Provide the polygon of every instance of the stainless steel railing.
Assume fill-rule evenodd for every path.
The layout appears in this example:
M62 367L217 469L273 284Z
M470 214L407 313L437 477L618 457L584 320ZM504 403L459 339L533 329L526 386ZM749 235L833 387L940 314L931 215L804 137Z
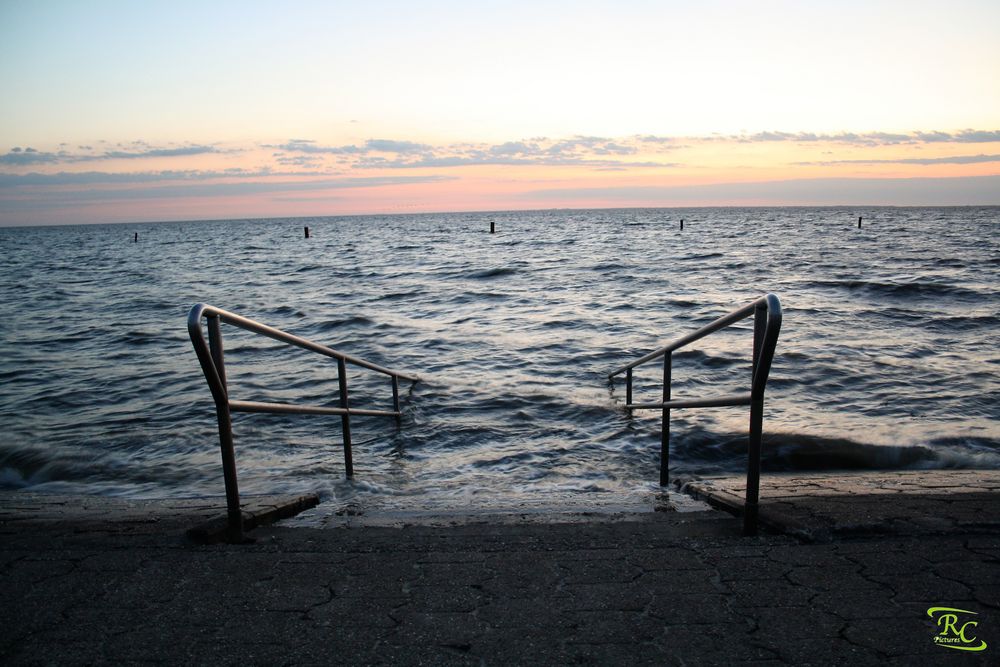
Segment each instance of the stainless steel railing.
M782 319L780 302L774 294L768 294L724 316L690 334L652 352L631 363L615 370L608 376L611 381L622 372L626 373L626 409L661 409L661 441L660 486L668 485L669 449L669 422L671 409L705 407L750 406L747 486L743 517L743 531L746 536L757 533L758 505L764 393L773 358ZM754 331L752 361L752 374L749 392L702 398L675 399L671 397L672 352L744 319L754 315ZM663 384L661 401L650 403L632 403L632 382L633 368L663 356Z
M350 419L352 415L401 417L399 398L399 378L417 383L419 376L391 370L210 305L197 303L190 311L188 317L188 329L191 340L215 402L218 421L226 493L229 541L243 542L243 523L239 497L232 429L231 412L337 415L341 415L346 476L353 477L353 467ZM226 377L221 329L222 322L338 360L339 407L332 407L232 400L229 396ZM393 410L358 409L350 407L347 380L347 363L392 377ZM202 327L202 318L208 322L208 340L207 345Z

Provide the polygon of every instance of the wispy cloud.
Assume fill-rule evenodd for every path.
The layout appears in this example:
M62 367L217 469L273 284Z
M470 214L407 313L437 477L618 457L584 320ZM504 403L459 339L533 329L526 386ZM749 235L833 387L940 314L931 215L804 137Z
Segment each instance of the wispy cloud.
M916 131L908 133L895 133L879 132L857 133L848 132L836 133L823 133L768 131L749 134L702 137L698 140L719 141L733 141L743 143L778 142L819 143L829 143L855 145L867 147L893 145L931 143L987 143L1000 142L1000 130L987 131L967 129L959 132L926 131Z
M794 162L795 166L829 166L851 164L869 165L876 164L899 164L922 165L955 164L966 164L1000 162L1000 155L996 154L989 155L981 154L977 155L953 156L926 158L865 159L833 160L809 162Z
M576 136L567 139L553 140L542 138L505 142L497 144L473 143L458 143L435 146L415 142L386 139L370 139L360 145L326 146L312 140L294 139L282 144L265 146L283 151L278 157L286 159L286 153L345 155L355 157L353 167L360 169L444 168L483 165L524 165L557 166L573 165L600 168L624 166L633 167L671 167L676 163L641 161L625 162L608 158L634 155L639 152L638 147L629 141L587 136Z
M376 153L394 153L401 154L426 153L433 150L432 146L416 142L384 139L369 139L362 146L354 145L329 146L320 144L314 140L298 139L292 139L282 144L264 144L263 147L290 152L296 152L310 154L352 155Z
M536 137L495 143L467 142L435 145L402 139L372 138L359 143L330 145L311 139L295 138L279 144L259 144L256 148L272 149L271 157L275 166L311 169L319 174L328 163L327 157L337 157L336 164L361 169L383 169L446 168L482 165L547 166L579 166L603 170L619 168L660 168L681 166L678 162L653 160L649 157L707 143L737 143L741 144L792 143L804 146L829 144L869 148L881 146L1000 143L1000 130L965 129L958 131L869 132L865 133L844 132L834 133L793 132L777 130L731 135L684 136L635 135L624 137L606 137L579 135L558 138ZM17 168L117 160L137 162L148 159L178 159L251 151L254 147L219 148L220 144L190 143L156 147L140 140L125 144L70 147L64 143L52 151L31 147L13 147L0 156L0 166ZM993 161L974 156L968 161ZM912 164L924 164L914 157ZM863 160L876 165L878 160ZM648 159L635 160L640 154Z
M176 148L151 148L143 150L133 151L108 151L103 154L90 157L89 159L135 159L165 157L181 157L217 153L222 152L212 146L196 145Z
M643 161L631 161L627 162L567 156L537 156L507 157L495 156L483 151L470 151L462 155L428 156L410 159L403 158L389 159L374 156L361 159L353 166L360 169L373 169L386 168L390 169L435 168L494 165L551 166L577 166L592 167L596 169L612 167L647 168L664 168L680 166L676 163Z
M289 152L294 152L310 154L322 154L345 155L359 154L366 151L362 148L353 145L337 146L326 146L319 144L314 140L296 139L292 139L283 144L262 144L264 148L276 149Z
M0 188L35 186L100 185L133 184L175 181L206 181L237 178L244 179L278 177L298 177L316 175L310 172L278 172L267 169L251 170L233 168L217 171L183 170L172 170L133 172L107 172L99 171L43 173L33 172L25 174L0 173Z
M277 163L284 166L290 166L304 168L317 168L324 164L322 157L315 155L298 155L290 156L284 153L276 153L272 156Z
M384 152L402 154L427 153L433 149L430 145L406 141L379 139L370 139L365 144L365 152Z
M155 172L139 174L113 174L98 172L87 173L33 174L24 175L0 174L0 189L12 196L42 194L48 200L59 198L87 200L100 199L127 199L169 197L191 197L288 192L303 192L432 183L451 180L455 177L442 175L352 177L335 178L284 180L272 177L292 175L267 172L250 173L214 172ZM239 180L232 180L232 176L242 176ZM148 187L131 187L137 185Z
M873 132L863 133L824 133L769 131L749 134L684 137L644 135L616 138L579 135L567 138L551 138L541 137L496 143L459 143L436 145L388 139L371 139L361 144L326 146L312 140L295 139L279 145L267 146L285 151L279 155L284 164L294 164L286 154L314 155L319 154L350 156L349 165L359 169L445 168L484 165L584 166L597 169L677 167L680 163L661 161L628 161L629 156L679 150L695 144L724 142L745 144L784 142L803 144L835 144L865 147L950 143L985 143L1000 142L1000 131L970 130L956 132L918 131L906 133Z
M762 182L702 184L698 185L555 188L535 190L518 198L526 201L573 202L591 205L595 202L625 202L629 205L669 206L674 205L751 205L780 203L786 205L925 205L1000 205L1000 175L989 176L941 178L838 178L796 179Z
M14 147L5 154L0 155L0 165L19 167L49 164L69 163L108 160L184 157L224 152L213 146L201 145L188 145L179 147L163 148L150 147L142 142L134 142L134 148L127 150L122 149L93 152L92 147L86 146L79 147L82 152L73 152L63 149L56 152L40 151L31 147L24 148Z
M25 148L15 147L5 154L0 156L0 164L10 166L28 166L57 163L63 160L67 154L64 150L57 153L39 151L30 147Z

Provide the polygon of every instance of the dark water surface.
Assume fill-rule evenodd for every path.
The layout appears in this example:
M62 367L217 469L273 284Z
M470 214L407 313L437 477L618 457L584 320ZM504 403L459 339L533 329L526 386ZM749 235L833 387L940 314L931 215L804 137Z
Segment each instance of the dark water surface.
M403 390L405 419L355 418L355 481L344 481L339 417L235 415L236 445L243 492L318 491L341 502L391 497L412 508L636 495L653 492L657 472L659 416L652 412L624 415L622 383L609 392L607 372L771 290L781 298L785 316L765 409L764 471L1000 466L1000 208L746 209L561 211L268 220L0 229L0 488L149 497L223 493L213 403L186 334L186 313L194 303L205 301L384 365L421 374L423 381ZM337 404L336 363L230 327L224 327L232 398ZM744 467L747 417L743 408L674 411L672 469L681 472L738 471ZM674 355L674 397L745 391L750 373L749 321ZM387 379L352 370L352 406L388 408L392 399ZM638 372L636 399L656 400L659 371L655 363Z

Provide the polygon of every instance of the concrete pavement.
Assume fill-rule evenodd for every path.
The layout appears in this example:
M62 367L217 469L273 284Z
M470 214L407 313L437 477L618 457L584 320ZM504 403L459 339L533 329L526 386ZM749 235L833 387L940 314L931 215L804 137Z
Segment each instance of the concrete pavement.
M4 594L0 609L0 660L5 664L163 663L168 664L391 664L922 665L998 664L1000 645L1000 536L983 527L921 530L918 522L902 532L827 533L822 542L776 532L741 538L738 520L723 512L657 512L573 522L489 522L442 526L290 528L277 525L256 529L253 545L198 545L184 534L214 508L205 501L137 502L0 494L0 572ZM934 515L948 516L947 501L941 500Z

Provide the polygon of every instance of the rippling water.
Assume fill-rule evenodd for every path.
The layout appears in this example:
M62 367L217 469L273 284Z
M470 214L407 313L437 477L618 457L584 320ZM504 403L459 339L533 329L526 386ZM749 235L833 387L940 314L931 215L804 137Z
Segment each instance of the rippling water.
M393 368L419 373L423 381L403 389L404 419L355 418L355 481L344 481L338 417L235 415L235 437L243 492L319 491L330 499L362 503L383 497L416 508L649 493L657 476L659 417L655 412L624 414L622 383L609 390L607 372L771 290L783 300L784 321L765 406L764 471L875 468L1000 467L1000 208L895 209L705 209L563 211L263 220L1 229L0 488L153 497L223 493L213 403L186 334L186 312L197 302L207 302ZM337 404L336 363L230 327L224 327L231 397L239 399ZM674 411L671 469L686 472L737 471L744 467L747 417L743 407ZM674 397L745 391L750 372L750 320L674 355ZM389 408L392 396L387 378L351 370L352 406ZM659 392L655 362L637 373L636 399L655 400Z

